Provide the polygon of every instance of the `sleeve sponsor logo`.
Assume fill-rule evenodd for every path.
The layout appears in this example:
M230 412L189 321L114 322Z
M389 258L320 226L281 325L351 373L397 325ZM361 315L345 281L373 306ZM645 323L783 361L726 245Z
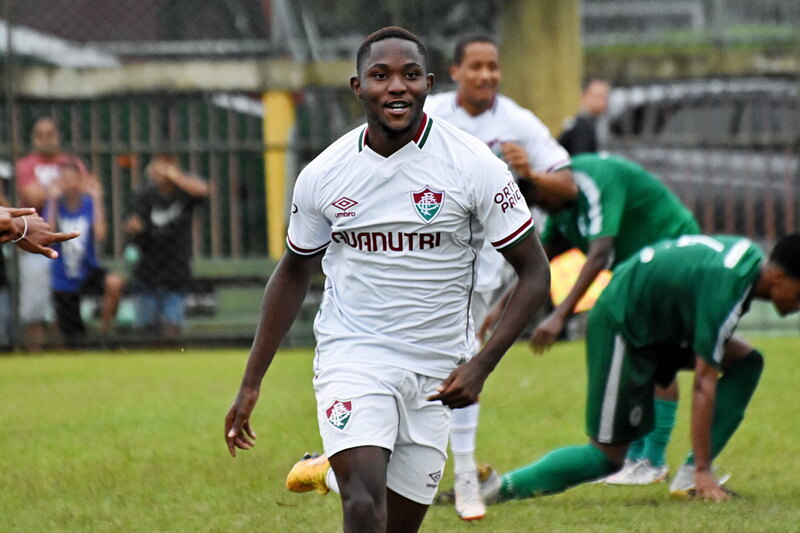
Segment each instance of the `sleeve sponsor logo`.
M412 203L417 213L423 221L427 224L431 223L437 216L441 210L445 197L445 193L434 189L427 185L419 191L411 191L411 195Z
M512 178L508 183L501 191L495 194L494 198L494 202L500 206L503 213L505 213L510 209L514 208L517 204L522 201L522 196L519 188L515 181Z

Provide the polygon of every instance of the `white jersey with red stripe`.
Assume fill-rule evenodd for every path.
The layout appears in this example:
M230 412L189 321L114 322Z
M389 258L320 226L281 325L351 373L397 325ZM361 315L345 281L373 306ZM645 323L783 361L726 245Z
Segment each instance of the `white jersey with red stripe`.
M496 156L502 157L502 144L509 142L517 143L526 151L531 167L538 172L552 172L570 166L570 157L566 150L554 139L546 126L530 111L522 107L508 97L498 95L489 109L475 117L460 106L456 91L452 91L429 96L426 101L425 111L434 117L440 117L484 142ZM476 292L490 292L505 284L508 278L506 263L487 242L481 251Z
M533 221L510 172L482 143L446 122L425 116L415 139L386 159L369 148L367 126L358 127L335 142L302 170L295 187L287 240L290 252L306 256L325 251L321 266L327 277L323 300L314 326L317 343L316 367L360 362L400 367L425 375L443 378L471 355L475 329L469 318L469 305L474 283L475 259L484 240L482 228L497 251L516 245L533 231Z

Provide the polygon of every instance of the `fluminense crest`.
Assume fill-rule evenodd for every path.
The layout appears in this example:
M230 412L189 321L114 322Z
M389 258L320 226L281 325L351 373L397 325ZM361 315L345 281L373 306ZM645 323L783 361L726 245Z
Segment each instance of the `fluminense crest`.
M438 191L427 185L422 189L411 193L412 202L417 213L424 222L428 224L434 220L441 210L444 200L446 194L442 191Z
M333 427L339 430L344 430L351 417L353 407L351 399L343 401L339 400L334 400L332 404L325 410L326 418Z

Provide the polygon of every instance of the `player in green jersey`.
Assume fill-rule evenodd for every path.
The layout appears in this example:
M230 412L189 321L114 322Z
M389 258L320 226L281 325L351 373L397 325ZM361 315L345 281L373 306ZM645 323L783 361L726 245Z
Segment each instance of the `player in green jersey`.
M690 235L646 247L617 268L611 281L590 313L587 332L588 396L586 406L586 428L590 444L558 449L530 465L490 479L483 488L487 499L496 502L555 493L607 475L620 468L630 443L653 429L653 386L671 381L678 369L694 369L691 434L693 450L672 486L671 493L718 501L726 499L732 494L720 486L711 471L711 464L736 430L758 382L764 362L759 352L731 333L754 298L772 301L781 316L800 310L800 233L780 238L767 260L758 247L745 238Z
M668 188L642 167L621 157L604 154L583 154L574 157L572 165L577 191L570 194L538 187L531 191L530 200L544 209L549 215L540 238L550 259L568 248L576 247L586 254L587 259L567 297L536 328L531 338L532 347L537 354L545 351L557 340L574 308L603 269L615 267L645 246L683 235L700 233L699 225L692 214ZM624 469L605 482L616 484L647 484L663 480L667 477L666 450L675 422L678 396L677 385L668 383L656 388L656 422L654 432L632 444ZM495 320L502 312L502 302L491 315L489 320Z

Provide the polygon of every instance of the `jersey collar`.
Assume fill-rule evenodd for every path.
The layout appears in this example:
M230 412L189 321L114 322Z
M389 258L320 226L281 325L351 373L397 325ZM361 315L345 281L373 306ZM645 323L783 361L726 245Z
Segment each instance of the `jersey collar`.
M428 139L433 123L433 119L423 112L423 117L419 127L413 139L413 143L417 144L418 148L422 149ZM366 125L358 137L358 151L361 152L368 143L368 127Z

